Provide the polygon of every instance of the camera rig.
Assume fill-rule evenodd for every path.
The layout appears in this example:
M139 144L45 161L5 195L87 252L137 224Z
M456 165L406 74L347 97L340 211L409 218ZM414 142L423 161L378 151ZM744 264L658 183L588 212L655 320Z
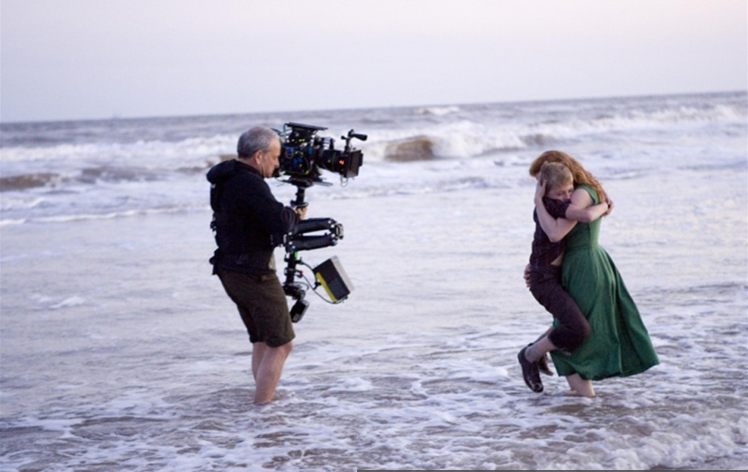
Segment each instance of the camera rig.
M312 250L336 245L344 236L343 225L330 218L313 218L299 222L293 230L284 236L281 243L285 248L284 293L295 301L290 311L292 321L295 323L301 320L309 306L309 302L305 298L306 293L305 286L315 291L321 284L330 298L329 303L337 304L345 300L353 289L353 285L335 255L316 267L312 267L302 261L298 255L299 251ZM290 122L284 124L284 129L280 133L282 148L279 160L280 165L275 176L285 175L289 178L281 181L297 187L295 198L291 203L292 208L303 208L309 204L305 200L305 190L315 184L332 185L321 178L320 168L337 173L341 176L341 183L358 175L359 169L363 162L363 153L359 150L351 147L350 140L355 139L366 141L367 135L355 133L352 128L346 136L340 136L346 142L343 151L334 149L334 139L315 135L326 128ZM315 274L315 284L310 283L296 266L301 264L309 267ZM305 285L295 280L303 277L305 278Z

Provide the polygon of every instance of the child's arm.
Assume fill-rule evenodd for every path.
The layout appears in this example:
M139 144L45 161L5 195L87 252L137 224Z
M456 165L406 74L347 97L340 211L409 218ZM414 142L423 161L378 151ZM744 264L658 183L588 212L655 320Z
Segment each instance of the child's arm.
M545 182L538 182L535 196L536 210L540 226L546 234L551 242L557 242L562 240L571 230L576 225L577 221L561 218L555 219L549 214L542 201L542 197L545 193ZM589 193L582 189L578 189L573 192L569 209L567 209L567 214L571 207L582 208L586 208L594 203Z
M556 219L551 216L543 204L536 205L536 210L538 217L539 224L548 237L551 242L557 242L562 240L573 228L577 222L563 218Z
M535 201L535 205L539 223L541 227L548 237L551 242L557 242L563 239L574 226L578 222L563 218L557 219L550 215L545 206L542 199L545 194L545 182L538 181L536 188ZM583 206L582 200L575 202L574 196L577 195L576 190L572 196L572 205ZM583 192L589 199L588 204L593 202L587 193Z

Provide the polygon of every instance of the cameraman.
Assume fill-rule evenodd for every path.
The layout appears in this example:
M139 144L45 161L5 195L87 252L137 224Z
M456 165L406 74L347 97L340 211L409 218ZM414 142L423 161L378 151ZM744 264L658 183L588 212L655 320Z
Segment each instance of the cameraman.
M268 128L254 127L240 136L237 147L238 158L217 164L206 174L211 186L211 206L214 212L211 227L218 247L210 261L213 265L213 274L218 276L229 298L234 302L247 329L252 347L252 371L256 383L255 404L263 404L272 401L285 362L292 349L295 335L284 292L276 273L272 241L279 241L306 215L306 207L293 210L275 199L264 179L272 177L279 166L281 143L276 132Z

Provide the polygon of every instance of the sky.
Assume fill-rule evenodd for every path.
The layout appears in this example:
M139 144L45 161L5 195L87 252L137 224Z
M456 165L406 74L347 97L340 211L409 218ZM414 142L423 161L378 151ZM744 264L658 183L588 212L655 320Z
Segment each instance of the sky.
M748 86L748 0L153 0L0 0L0 121L5 122L196 115L382 107L442 105L746 90Z

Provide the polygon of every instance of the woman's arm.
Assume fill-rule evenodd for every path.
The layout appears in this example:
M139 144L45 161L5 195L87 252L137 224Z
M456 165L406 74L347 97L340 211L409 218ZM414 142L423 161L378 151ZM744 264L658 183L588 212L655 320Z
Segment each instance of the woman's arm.
M596 220L606 214L609 210L609 205L607 201L602 203L585 208L581 208L574 205L569 205L565 214L566 219L572 220L584 223L589 223Z

